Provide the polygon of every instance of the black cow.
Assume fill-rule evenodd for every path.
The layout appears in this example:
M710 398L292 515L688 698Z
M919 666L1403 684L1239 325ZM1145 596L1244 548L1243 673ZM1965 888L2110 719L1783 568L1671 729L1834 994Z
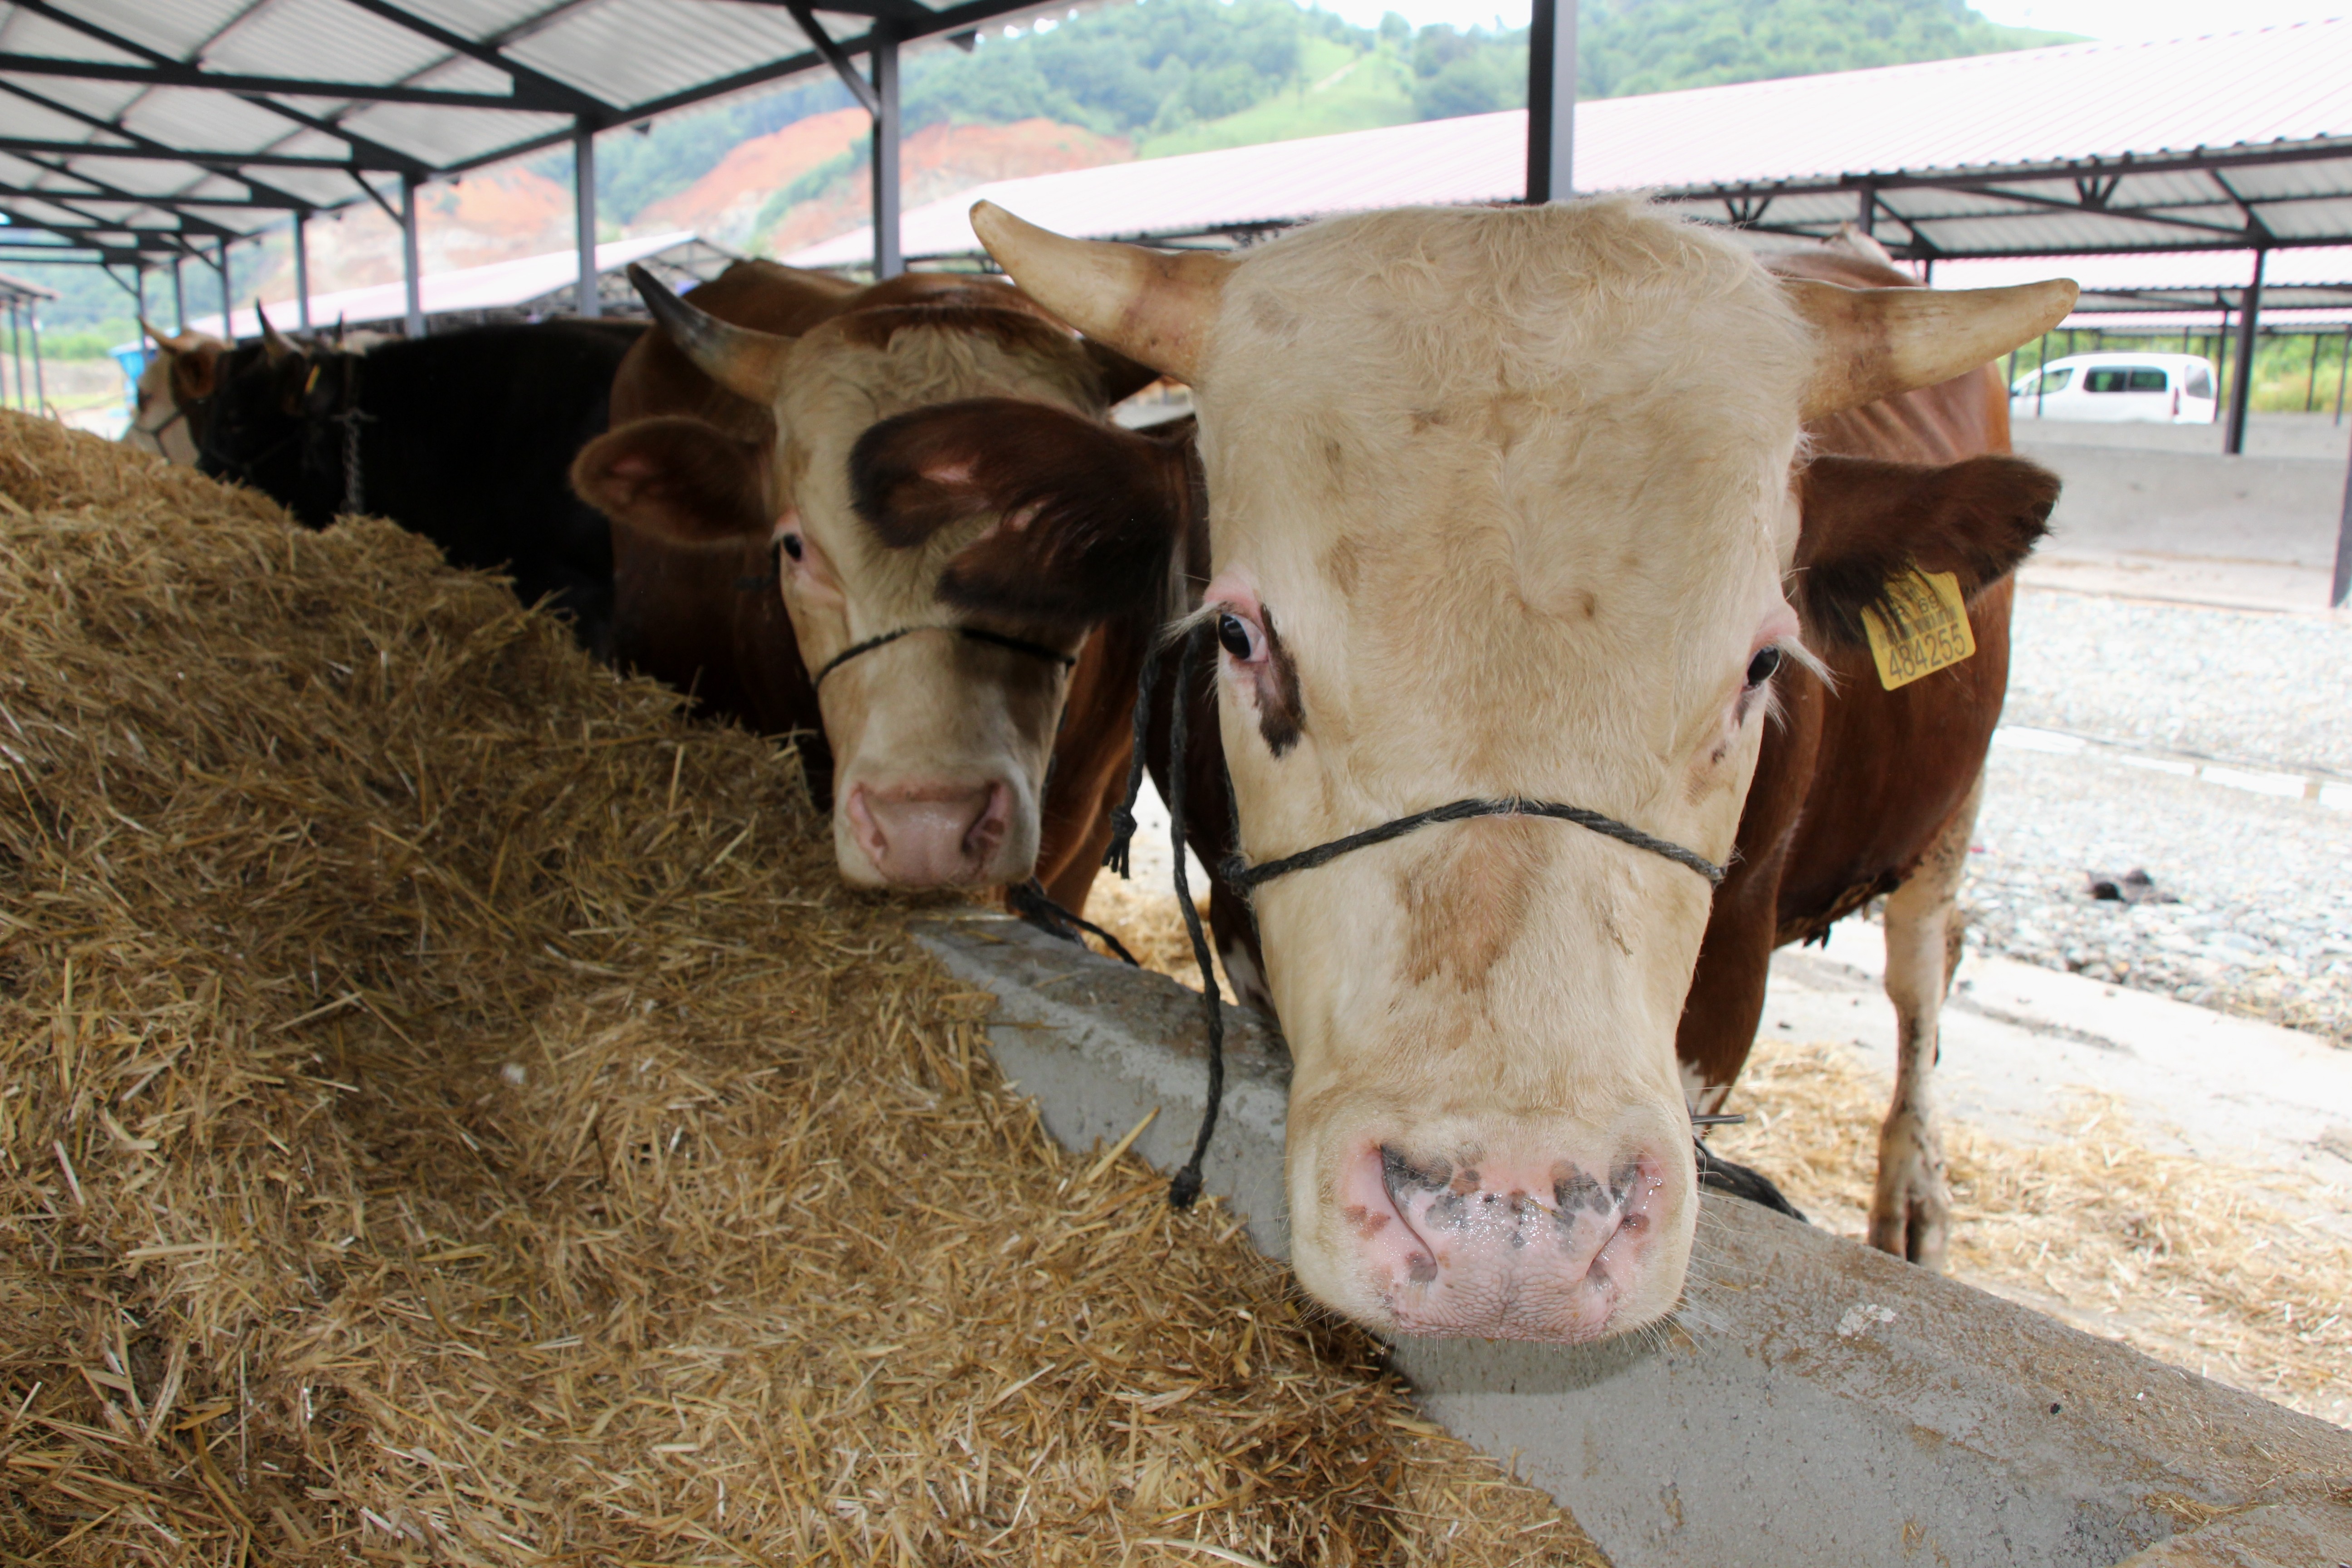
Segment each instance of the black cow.
M434 541L457 566L506 570L525 604L546 600L572 619L579 642L601 658L609 653L613 595L612 546L605 517L572 494L566 474L577 452L607 427L610 387L623 357L643 331L642 324L561 321L537 324L492 326L383 344L363 353L295 343L272 331L264 344L232 355L215 397L199 467L212 476L243 481L281 501L305 524L319 529L346 511L384 516Z

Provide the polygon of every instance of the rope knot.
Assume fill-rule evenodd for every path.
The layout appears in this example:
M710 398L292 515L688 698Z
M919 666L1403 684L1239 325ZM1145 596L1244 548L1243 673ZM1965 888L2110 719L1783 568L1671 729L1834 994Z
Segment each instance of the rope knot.
M1132 878L1132 841L1139 824L1129 803L1114 807L1111 818L1113 832L1102 864L1126 880Z

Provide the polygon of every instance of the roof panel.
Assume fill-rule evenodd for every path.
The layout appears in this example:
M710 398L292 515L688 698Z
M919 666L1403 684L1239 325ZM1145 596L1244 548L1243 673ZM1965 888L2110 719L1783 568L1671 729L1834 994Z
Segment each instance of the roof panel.
M2263 207L2262 216L2264 225L2275 236L2284 239L2327 239L2352 233L2352 197L2336 197Z
M551 10L551 0L409 0L404 8L415 15L460 35L481 42L537 30L530 23Z
M12 5L0 21L0 50L27 55L120 63L138 63L140 56L109 44L83 31L64 25Z
M190 60L198 47L253 5L255 0L65 0L63 8L117 35L182 61Z
M89 125L60 111L28 100L10 92L0 90L0 135L32 140L79 142L90 138L94 133Z
M154 196L185 189L201 173L194 165L147 160L110 159L100 156L77 155L66 160L66 168L89 178L102 181L116 188Z
M567 131L572 122L567 116L509 110L473 110L456 112L441 108L404 104L372 104L342 117L339 122L357 133L436 165L455 163L538 137Z
M7 73L2 78L37 99L43 99L110 121L140 96L143 89L137 84L58 77Z
M504 52L518 60L614 104L642 103L665 97L761 62L799 55L810 47L807 38L782 7L742 4L738 0L705 0L683 5L676 0L603 0L574 11L509 46Z
M226 94L193 89L165 88L147 91L120 120L125 129L175 148L261 152L270 150L300 126L261 105Z
M450 51L408 29L337 0L271 0L254 8L204 50L203 63L207 68L238 73L351 82L394 83L446 58Z

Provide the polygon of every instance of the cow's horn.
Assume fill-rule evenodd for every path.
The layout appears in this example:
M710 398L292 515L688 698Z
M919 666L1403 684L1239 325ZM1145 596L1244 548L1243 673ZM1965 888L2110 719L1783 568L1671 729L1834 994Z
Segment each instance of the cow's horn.
M772 404L782 375L783 360L795 340L725 322L680 298L641 265L631 265L627 275L654 317L671 340L699 368L724 387L764 407Z
M2072 310L2079 292L2074 281L2056 279L2000 289L1947 290L1906 288L1852 289L1813 280L1783 279L1780 284L1797 309L1822 335L1822 353L1803 398L1803 417L1809 420L1864 405L1895 394L1934 385L1981 366L2049 331Z
M981 201L971 209L972 228L991 253L1027 294L1084 333L1161 373L1189 383L1196 380L1232 262L1210 254L1160 252L1129 245L1073 239L1027 223L990 202Z
M262 329L264 349L268 363L274 365L289 356L297 354L300 352L298 346L278 331L268 319L261 301L257 298L255 303L256 313Z
M142 332L164 351L176 354L193 352L201 342L201 335L191 332L181 334L166 333L147 321L142 316L138 319Z

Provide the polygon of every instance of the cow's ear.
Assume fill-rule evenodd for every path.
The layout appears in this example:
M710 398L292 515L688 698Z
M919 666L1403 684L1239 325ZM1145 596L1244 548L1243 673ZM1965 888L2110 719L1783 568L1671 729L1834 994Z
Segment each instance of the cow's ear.
M216 389L219 366L223 352L219 344L205 342L186 351L173 352L169 375L176 405L184 409L191 403L211 396Z
M885 543L902 548L919 544L950 525L985 520L989 528L948 562L938 590L941 600L971 610L1086 623L1124 611L1160 592L1169 562L1196 504L1190 441L1139 435L1045 405L1012 399L973 399L917 410L877 424L859 438L850 459L854 502L862 518Z
M1161 379L1160 372L1133 360L1091 338L1081 340L1087 355L1095 367L1107 405L1117 405Z
M2044 534L2061 485L2056 474L2014 456L1984 456L1937 468L1824 455L1812 460L1798 478L1802 523L1795 560L1794 598L1808 633L1822 640L1863 645L1862 609L1884 605L1889 582L1910 570L1954 574L1967 600L2015 569Z
M574 460L570 475L575 491L613 520L653 536L689 544L720 542L748 537L763 538L771 531L758 452L699 420L684 416L659 416L632 422L591 442Z

